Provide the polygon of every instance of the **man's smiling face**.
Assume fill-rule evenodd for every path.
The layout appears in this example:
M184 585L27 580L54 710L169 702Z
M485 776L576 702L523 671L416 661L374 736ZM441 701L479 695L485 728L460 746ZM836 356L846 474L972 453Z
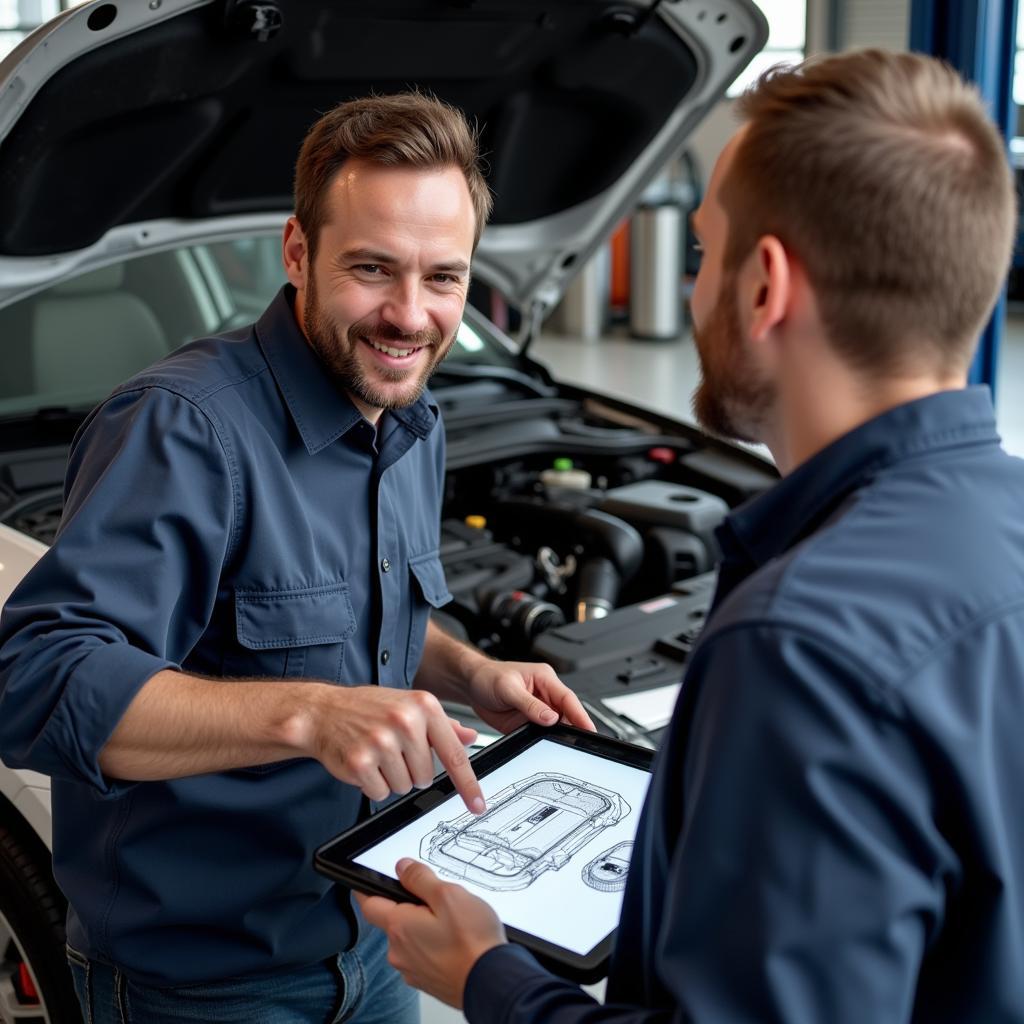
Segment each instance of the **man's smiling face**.
M358 158L347 161L328 188L328 218L320 232L312 265L300 253L289 276L297 288L296 313L307 339L322 361L367 417L375 420L380 410L411 405L421 394L431 373L451 348L460 325L467 294L475 224L473 206L464 176L456 167L433 170L379 166ZM285 237L286 264L290 247L306 246L300 228L291 221Z

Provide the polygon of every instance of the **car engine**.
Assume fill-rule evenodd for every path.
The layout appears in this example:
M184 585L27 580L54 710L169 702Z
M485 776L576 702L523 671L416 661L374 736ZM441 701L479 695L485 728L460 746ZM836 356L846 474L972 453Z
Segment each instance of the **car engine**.
M676 684L712 600L717 549L713 532L731 507L770 485L775 473L764 462L667 420L637 418L635 408L548 386L507 370L510 381L495 380L493 367L482 381L464 380L468 368L444 371L457 380L435 391L447 429L448 469L439 549L453 601L433 614L439 625L499 659L547 661L578 692L594 718L604 720L607 698ZM36 439L44 426L53 444L0 452L0 522L48 545L59 526L67 445L77 418L53 411L45 424L32 424ZM658 729L616 713L607 715L606 730L631 739L656 740Z
M575 691L603 730L637 742L656 742L664 725L655 714L633 722L619 711L609 713L605 700L676 685L713 598L718 547L713 533L732 507L771 485L775 472L759 459L743 460L735 447L717 446L701 435L655 417L638 419L633 408L590 397L519 399L514 413L494 400L485 407L466 402L462 389L460 402L441 400L448 433L449 470L441 536L441 557L453 600L434 616L443 627L500 659L548 661Z

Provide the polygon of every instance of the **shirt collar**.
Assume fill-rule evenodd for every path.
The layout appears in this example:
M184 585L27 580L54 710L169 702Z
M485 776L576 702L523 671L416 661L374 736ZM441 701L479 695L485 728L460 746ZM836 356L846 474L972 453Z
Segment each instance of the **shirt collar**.
M255 330L258 341L292 418L310 455L320 451L364 419L344 389L333 380L299 328L293 312L295 288L286 284L257 322ZM390 415L419 439L427 438L437 421L438 410L426 393L408 407L390 410Z
M896 407L859 426L808 459L770 489L736 509L716 532L725 559L740 558L758 568L818 528L844 498L880 470L910 457L971 444L999 442L990 393L985 386L940 392Z

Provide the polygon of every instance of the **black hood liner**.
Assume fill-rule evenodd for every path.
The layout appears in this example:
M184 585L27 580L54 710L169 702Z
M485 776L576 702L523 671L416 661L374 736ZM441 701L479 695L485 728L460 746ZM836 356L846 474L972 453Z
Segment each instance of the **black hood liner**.
M684 44L657 16L624 33L615 14L629 5L519 0L324 0L282 0L283 29L264 43L230 33L221 2L194 10L90 51L61 69L41 89L0 148L0 252L10 255L44 255L86 247L119 224L171 217L188 219L290 209L294 162L302 137L320 113L346 98L419 86L462 108L478 122L496 204L492 224L521 224L571 207L608 189L647 145L695 82L696 59Z

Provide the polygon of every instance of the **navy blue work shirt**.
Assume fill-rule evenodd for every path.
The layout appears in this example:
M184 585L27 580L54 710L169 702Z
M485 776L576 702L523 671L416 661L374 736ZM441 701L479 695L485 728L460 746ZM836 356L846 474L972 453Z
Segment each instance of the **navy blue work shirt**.
M355 940L349 898L313 871L312 850L358 819L360 792L336 780L314 759L297 759L163 782L127 783L104 777L96 759L130 702L149 678L166 667L214 677L321 680L341 685L410 686L422 653L429 608L449 599L438 551L445 445L436 407L427 399L384 414L375 432L323 367L294 322L291 288L285 288L254 327L190 344L117 389L87 420L72 447L62 525L53 545L8 600L0 626L0 753L9 765L52 775L55 876L70 902L69 943L84 955L121 966L129 976L155 985L199 982L320 960Z
M1001 451L986 389L944 392L896 408L850 432L731 516L720 532L724 556L716 604L692 658L670 729L658 756L635 847L604 1006L541 969L525 951L508 945L486 953L472 969L464 997L473 1024L581 1024L585 1022L689 1022L693 1024L1007 1024L1024 1022L1024 635L1024 464Z

